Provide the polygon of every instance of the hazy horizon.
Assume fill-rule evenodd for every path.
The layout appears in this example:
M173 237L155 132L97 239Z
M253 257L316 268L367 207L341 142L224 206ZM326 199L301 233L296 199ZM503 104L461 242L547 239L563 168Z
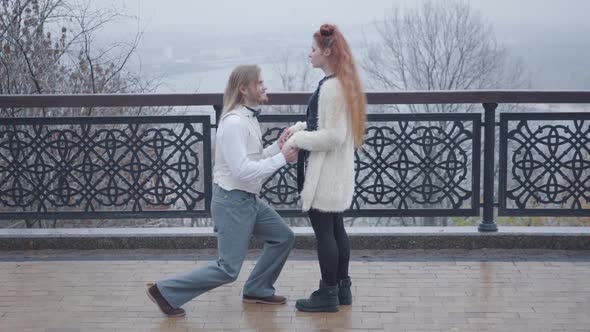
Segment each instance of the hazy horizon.
M159 31L171 31L197 27L219 29L225 31L234 31L237 26L240 32L257 32L298 29L313 31L322 23L329 22L340 25L345 31L381 18L395 6L408 7L413 8L425 1L415 0L376 0L366 1L360 5L358 1L346 0L326 0L322 1L304 0L285 2L266 0L235 1L225 0L210 1L170 0L163 7L161 1L153 0L105 0L103 6L115 3L117 7L124 8L127 13L141 17L153 29ZM565 1L547 0L498 0L494 1L484 0L463 1L469 4L474 11L479 11L492 23L497 26L544 26L551 25L562 28L590 29L590 21L586 18L590 10L590 0L569 0Z
M226 78L235 62L260 62L271 84L270 89L277 91L276 80L270 71L269 60L277 48L292 50L294 55L303 54L308 50L312 34L322 22L337 23L358 52L363 31L370 31L372 23L383 18L394 6L417 7L424 1L392 0L371 0L359 5L357 1L326 0L319 2L300 0L296 2L282 2L266 0L255 0L240 2L225 0L209 1L169 0L163 7L162 2L154 0L104 0L98 6L114 6L119 11L139 18L139 22L133 20L123 24L110 24L103 32L108 39L115 31L121 38L136 31L138 24L146 30L138 50L138 55L146 72L161 74L170 91L183 92L201 91L206 92L221 91ZM586 65L590 55L590 21L586 18L590 9L590 1L584 0L555 1L545 0L495 1L483 0L464 1L493 25L496 39L516 57L520 57L531 76L533 89L590 89L590 68ZM216 60L216 53L224 56Z

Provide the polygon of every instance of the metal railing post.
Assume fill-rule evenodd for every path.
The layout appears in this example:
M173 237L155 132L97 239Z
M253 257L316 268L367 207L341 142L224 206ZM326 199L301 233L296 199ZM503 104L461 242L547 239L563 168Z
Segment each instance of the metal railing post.
M498 230L497 226L494 219L494 200L495 174L494 170L495 160L495 111L498 105L495 103L484 103L483 106L485 110L484 117L484 151L483 186L483 219L478 228L479 232L494 232Z

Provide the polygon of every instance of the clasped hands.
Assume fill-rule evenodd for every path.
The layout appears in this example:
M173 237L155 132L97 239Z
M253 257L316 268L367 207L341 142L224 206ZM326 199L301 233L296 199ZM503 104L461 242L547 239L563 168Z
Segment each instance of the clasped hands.
M289 144L285 144L288 140L294 133L287 127L281 134L278 140L278 145L281 150L281 152L285 158L286 162L295 162L297 159L299 149L296 147Z

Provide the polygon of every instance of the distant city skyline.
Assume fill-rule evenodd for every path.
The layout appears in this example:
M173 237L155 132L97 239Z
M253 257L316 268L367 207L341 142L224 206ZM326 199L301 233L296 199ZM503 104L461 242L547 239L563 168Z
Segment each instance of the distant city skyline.
M227 76L237 61L255 61L263 66L272 90L278 90L277 79L271 72L270 57L278 51L288 49L299 56L307 52L313 32L324 22L337 23L351 41L358 55L363 33L370 30L374 21L382 19L395 6L413 8L424 2L420 0L372 0L361 3L350 0L326 0L322 1L302 0L288 2L265 0L237 1L223 0L209 1L169 0L163 6L160 0L105 0L92 5L104 7L113 6L120 12L139 17L139 22L131 20L123 24L110 24L104 29L103 38L111 39L115 31L120 38L125 38L125 32L132 33L137 30L137 23L146 30L137 51L148 73L161 73L170 90L180 92L195 91L212 92L221 91ZM508 48L509 52L522 59L525 66L531 73L533 88L562 89L590 89L590 69L587 64L590 53L590 21L586 18L590 10L590 0L517 0L471 0L464 1L493 25L496 39Z

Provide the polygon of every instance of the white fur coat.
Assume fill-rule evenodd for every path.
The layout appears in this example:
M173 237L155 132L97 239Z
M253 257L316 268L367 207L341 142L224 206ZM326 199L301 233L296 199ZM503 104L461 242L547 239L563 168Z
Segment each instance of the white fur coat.
M296 133L285 143L310 151L304 185L301 195L303 204L302 210L307 211L311 208L328 212L342 212L350 207L354 191L354 142L347 107L340 82L336 79L331 79L324 82L320 90L318 105L318 131L306 131L306 122L299 122L290 128Z

